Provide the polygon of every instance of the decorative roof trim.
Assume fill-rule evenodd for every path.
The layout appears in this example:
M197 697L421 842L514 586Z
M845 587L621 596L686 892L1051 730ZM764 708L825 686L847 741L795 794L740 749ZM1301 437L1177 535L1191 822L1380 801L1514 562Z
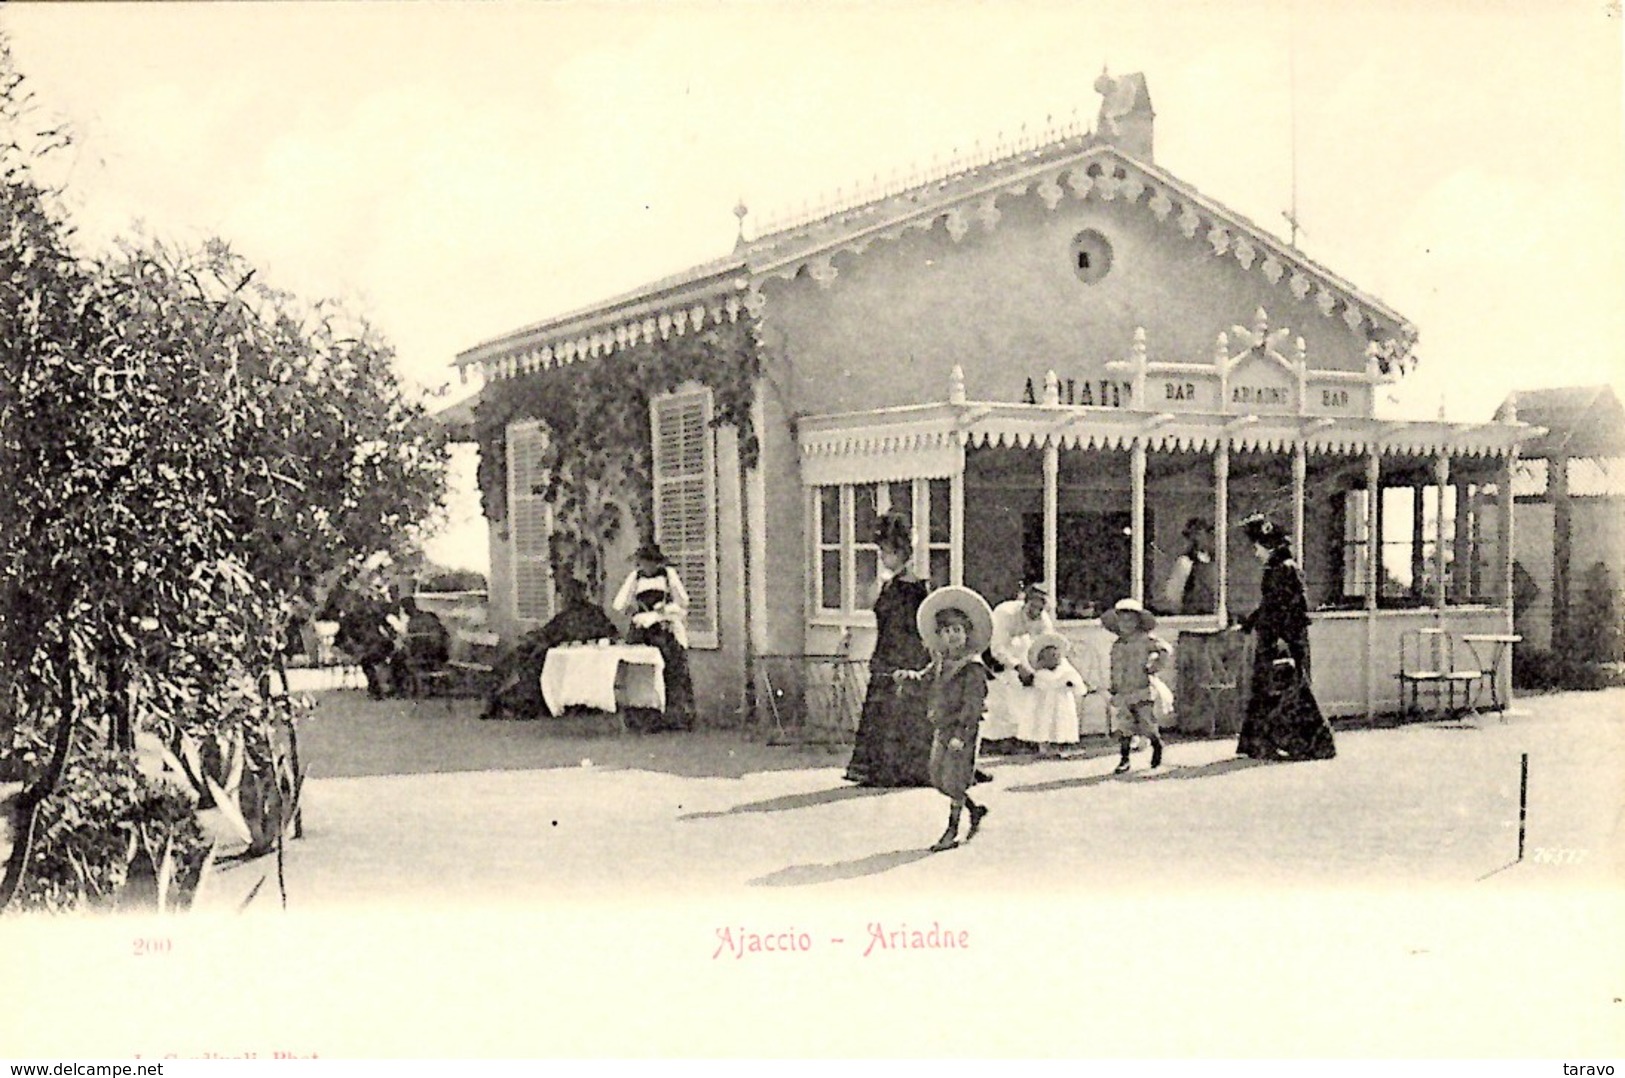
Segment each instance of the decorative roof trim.
M995 229L1001 215L996 204L999 197L1020 197L1034 190L1050 211L1059 207L1063 185L1075 198L1125 202L1145 205L1159 222L1174 224L1187 238L1204 240L1216 258L1233 257L1246 272L1256 269L1273 286L1285 288L1301 301L1310 295L1325 318L1340 313L1350 331L1358 333L1365 324L1387 322L1400 337L1415 337L1415 327L1391 308L1279 239L1154 165L1143 163L1110 144L1091 146L1067 158L1039 163L963 189L932 203L918 204L905 192L885 200L899 204L894 215L843 233L825 222L762 238L747 246L747 261L753 277L792 279L804 268L825 288L834 276L831 260L836 253L860 254L878 240L897 240L910 231L930 231L940 219L956 245L971 233L973 220L989 232ZM797 238L804 235L813 242L789 254L771 258L772 252ZM1102 175L1090 175L1089 167L1108 162L1113 166ZM819 228L832 229L827 239L814 236Z
M477 363L488 380L514 377L589 357L608 354L640 343L701 330L706 325L737 321L741 313L750 311L759 293L744 293L750 282L738 277L716 280L660 299L603 312L595 317L560 320L491 341L460 354L455 364L464 369Z
M1095 143L1063 156L1010 169L1011 160L990 163L982 168L1010 170L977 183L978 168L948 179L937 180L743 244L732 257L706 264L600 303L496 337L459 354L453 364L464 370L477 364L488 377L505 377L617 350L674 330L681 334L690 320L703 325L706 313L721 309L731 321L738 318L737 295L750 292L752 313L759 311L760 284L769 278L794 279L804 268L820 288L831 288L838 276L836 254L860 255L876 242L898 240L911 231L931 231L941 221L956 244L964 241L975 227L992 232L1002 219L997 199L1035 194L1052 212L1068 197L1143 204L1158 221L1176 228L1188 239L1205 243L1215 258L1234 258L1245 272L1256 271L1300 300L1310 299L1325 318L1339 315L1352 333L1384 323L1405 343L1417 336L1415 327L1396 312L1307 256L1153 164L1139 161L1113 145ZM847 228L846 219L895 204L895 211L882 219ZM963 187L934 199L931 192L964 183Z
M1545 432L1540 428L1498 421L1465 425L1440 421L1398 422L1362 417L1332 420L1295 416L1242 416L1212 413L1189 413L1176 416L1134 409L967 401L962 404L940 404L812 417L800 422L800 441L803 460L947 451L957 447L1041 448L1052 444L1065 449L1128 449L1139 439L1152 450L1210 452L1225 444L1235 451L1289 452L1301 445L1306 452L1343 455L1379 452L1386 455L1479 458L1504 456Z

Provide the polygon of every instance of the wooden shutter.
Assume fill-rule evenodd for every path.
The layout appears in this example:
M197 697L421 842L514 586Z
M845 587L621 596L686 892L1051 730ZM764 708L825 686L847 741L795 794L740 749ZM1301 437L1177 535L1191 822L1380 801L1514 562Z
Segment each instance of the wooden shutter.
M538 490L547 479L539 463L547 435L536 422L512 423L507 428L509 485L508 508L511 557L513 614L517 621L540 624L553 616L550 562L551 510Z
M656 539L680 577L690 596L687 628L690 648L718 648L714 451L711 390L703 388L664 396L651 400L655 531Z

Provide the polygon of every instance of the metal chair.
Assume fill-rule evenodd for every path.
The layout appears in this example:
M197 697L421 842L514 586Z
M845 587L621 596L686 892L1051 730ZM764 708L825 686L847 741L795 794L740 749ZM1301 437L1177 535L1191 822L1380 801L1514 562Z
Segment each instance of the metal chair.
M1440 628L1405 630L1401 636L1398 678L1400 682L1402 715L1407 717L1420 712L1419 695L1423 686L1429 686L1433 689L1434 712L1439 713L1446 684L1445 672L1450 666L1446 653L1450 647L1448 635ZM1409 690L1409 704L1405 695Z
M1499 713L1505 722L1507 704L1499 696L1498 675L1506 655L1510 655L1510 649L1522 641L1522 635L1499 633L1464 634L1461 639L1466 643L1482 673L1482 685L1487 688L1490 699L1490 709ZM1481 645L1488 645L1489 655L1487 662L1479 650Z
M1433 714L1457 713L1456 690L1461 687L1465 710L1477 713L1473 703L1472 686L1485 676L1482 670L1457 668L1454 653L1454 637L1449 631L1438 627L1407 630L1401 635L1400 657L1401 709L1405 716L1420 712L1419 696L1424 686L1431 687L1433 694ZM1409 705L1405 702L1407 688L1409 692Z

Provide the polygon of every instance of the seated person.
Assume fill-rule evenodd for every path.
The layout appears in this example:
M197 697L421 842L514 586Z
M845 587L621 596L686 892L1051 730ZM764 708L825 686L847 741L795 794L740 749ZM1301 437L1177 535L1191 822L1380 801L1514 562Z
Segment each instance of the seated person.
M326 620L336 621L339 626L333 643L361 666L369 695L376 699L384 696L384 680L381 672L389 666L396 647L394 630L389 621L389 608L379 588L374 585L362 584L357 586L337 589L330 596L321 616Z
M1216 610L1218 578L1214 552L1214 533L1212 525L1204 518L1192 517L1181 532L1186 544L1164 586L1161 600L1164 610L1171 614L1212 614Z
M397 694L414 682L413 673L438 670L445 667L450 657L450 636L441 619L434 613L420 609L414 597L408 596L402 599L397 612L391 619L396 632L394 637L395 647L390 659L391 676Z
M589 601L585 584L570 577L559 581L560 607L558 613L543 626L526 634L500 655L493 666L492 688L482 719L498 719L507 714L526 719L547 717L551 714L541 694L540 679L549 649L562 644L616 638L616 626L601 608Z

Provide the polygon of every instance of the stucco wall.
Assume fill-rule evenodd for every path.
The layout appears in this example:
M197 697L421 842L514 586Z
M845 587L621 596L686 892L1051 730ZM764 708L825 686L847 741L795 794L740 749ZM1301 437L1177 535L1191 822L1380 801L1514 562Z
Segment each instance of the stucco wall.
M699 718L706 725L736 725L744 720L745 610L740 479L737 430L721 427L716 434L716 500L718 648L695 649L690 652Z
M1616 587L1625 587L1625 512L1620 499L1601 497L1576 497L1570 499L1570 607L1583 596L1584 574L1596 563L1602 561L1612 571ZM1515 506L1514 532L1516 557L1541 589L1528 609L1519 612L1519 624L1528 644L1544 649L1551 647L1554 550L1553 506L1547 502L1518 502Z
M764 654L801 654L805 647L805 597L807 580L805 531L806 501L800 477L799 451L789 410L781 391L788 373L782 357L769 355L764 362L767 374L759 384L757 408L760 450L758 491L764 502L759 518L764 532L756 544L763 557L763 565L752 569L762 577L756 584L766 603L764 623L757 632Z
M1000 199L1001 220L991 233L977 223L956 245L942 224L874 245L860 255L836 254L837 277L826 289L807 278L767 282L767 338L791 361L793 408L809 415L943 400L951 367L962 364L970 399L1020 401L1029 375L1040 384L1047 369L1080 381L1114 377L1102 364L1128 354L1136 326L1144 326L1152 361L1209 362L1216 335L1236 324L1251 325L1255 309L1263 305L1273 325L1306 337L1313 368L1360 370L1365 342L1338 317L1323 316L1311 300L1299 300L1283 285L1272 285L1256 268L1245 271L1233 256L1215 256L1205 238L1187 239L1172 221L1159 222L1145 206L1066 198L1051 212L1035 194ZM1071 240L1084 228L1098 229L1113 245L1113 269L1092 286L1079 280L1072 263Z
M509 520L498 524L489 524L488 531L490 604L488 616L490 628L506 639L513 635L516 628L511 553L512 548L509 536Z
M1576 581L1599 560L1607 565L1613 573L1616 586L1625 586L1625 500L1617 498L1584 497L1574 499L1571 515L1571 558Z

